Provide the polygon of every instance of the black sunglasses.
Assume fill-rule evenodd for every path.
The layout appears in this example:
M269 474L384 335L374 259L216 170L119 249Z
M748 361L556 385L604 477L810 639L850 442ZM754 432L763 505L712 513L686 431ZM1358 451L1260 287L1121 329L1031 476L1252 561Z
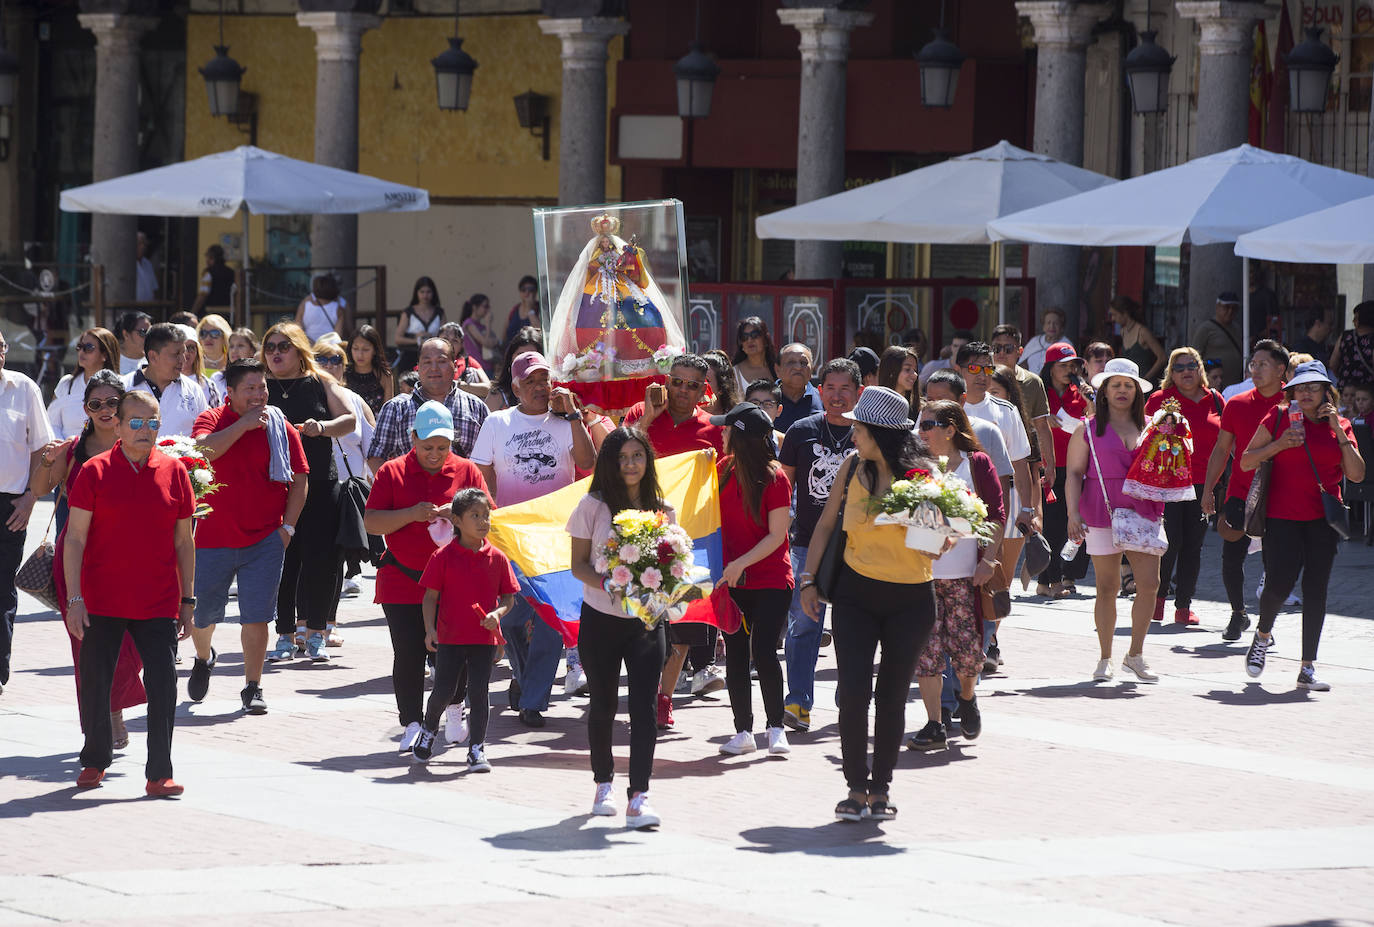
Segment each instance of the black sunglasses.
M274 342L264 343L263 348L264 353L276 354L277 353L283 353L290 350L294 347L293 343L289 341Z
M78 352L93 352L97 350L99 346L95 343L89 342L82 342L77 345Z
M1173 372L1180 372L1195 371L1199 369L1199 364L1193 360L1186 362L1181 362L1173 364L1171 368Z
M315 359L317 363L328 366L341 366L344 362L341 356L335 355L317 355Z
M764 331L757 329L753 329L747 331L741 332L740 337L741 341L764 337Z
M921 420L918 424L918 430L923 433L940 427L948 427L943 425L937 420L932 419L930 420Z

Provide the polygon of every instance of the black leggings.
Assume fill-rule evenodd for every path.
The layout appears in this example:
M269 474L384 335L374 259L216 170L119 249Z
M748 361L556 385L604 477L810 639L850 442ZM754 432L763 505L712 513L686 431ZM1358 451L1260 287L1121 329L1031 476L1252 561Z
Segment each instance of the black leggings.
M603 613L583 603L577 647L589 688L588 735L590 758L594 779L597 784L612 782L614 771L612 748L613 728L619 700L620 668L623 661L628 679L628 704L630 719L630 747L628 796L648 791L656 743L657 698L666 650L665 628L662 623L648 631L639 619Z
M1293 589L1301 572L1302 598L1302 661L1315 661L1325 618L1329 579L1337 552L1338 536L1323 519L1296 521L1270 517L1266 521L1263 552L1266 575L1264 589L1260 599L1259 630L1267 634L1272 631L1279 609Z
M1223 540L1222 557L1222 577L1232 613L1245 613L1244 584L1245 580L1244 567L1252 539L1243 534L1239 539L1232 541ZM1244 510L1245 500L1238 498L1228 498L1224 504L1222 516L1232 528L1242 529L1244 525Z
M149 781L172 777L171 749L176 703L177 680L175 662L177 643L176 621L169 618L135 620L91 615L80 648L81 689L78 702L86 740L80 754L80 766L104 770L112 764L113 756L110 704L114 675L126 632L131 637L143 663L143 679L147 694L147 758L144 775Z
M834 641L838 679L838 702L843 774L851 791L887 794L900 749L905 726L905 706L920 653L924 648L934 623L936 606L933 582L900 584L866 578L844 565L833 604ZM870 700L876 700L871 776L868 761L868 711ZM878 645L882 647L874 693L873 666Z
M420 604L383 603L382 608L386 618L393 648L392 681L398 712L399 723L403 726L423 721L425 667L428 651L425 645L425 628ZM458 703L462 702L461 679L455 686L455 693L449 701Z
M1195 484L1194 489L1197 497L1193 500L1166 503L1164 510L1164 524L1168 541L1168 547L1161 560L1158 597L1165 599L1171 578L1175 585L1175 604L1178 609L1190 609L1199 574L1201 552L1208 525L1202 513L1201 502L1203 487Z
M324 632L337 607L339 562L337 550L339 484L335 479L309 481L306 501L296 525L296 532L285 552L278 596L276 628L278 635L293 635L298 619L311 631Z
M460 645L439 643L437 647L433 684L423 724L431 730L435 730L446 708L462 701L461 693L465 692L470 726L470 745L484 744L488 724L490 679L496 647L488 644Z
M766 727L781 727L783 715L783 674L776 650L777 640L786 621L792 597L792 589L757 589L731 588L728 593L743 613L743 625L734 633L725 635L726 649L726 679L736 732L751 732L754 722L750 666L751 656L758 675L765 711Z
M1085 578L1090 560L1084 545L1073 560L1066 563L1059 555L1068 539L1068 526L1065 484L1067 471L1065 467L1056 467L1054 487L1056 502L1045 502L1043 506L1043 535L1051 550L1050 562L1046 569L1039 574L1037 580L1040 584L1049 585L1066 580L1077 581Z

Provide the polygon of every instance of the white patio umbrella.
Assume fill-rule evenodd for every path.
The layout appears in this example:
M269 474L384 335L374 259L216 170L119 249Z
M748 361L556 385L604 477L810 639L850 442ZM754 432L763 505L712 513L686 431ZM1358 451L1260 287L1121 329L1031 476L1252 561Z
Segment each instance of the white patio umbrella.
M1350 201L1244 234L1237 239L1235 252L1242 257L1296 263L1360 264L1374 263L1374 196Z
M756 218L756 234L761 238L881 241L906 243L991 244L986 225L993 219L1114 183L1115 179L1001 142L993 146L890 178ZM999 322L1005 311L1005 263L999 250Z
M427 191L352 172L295 159L248 145L236 149L62 191L59 207L65 211L121 214L233 218L235 213L242 213L245 290L248 284L249 214L281 214L304 215L426 210L430 205Z
M1176 246L1186 241L1198 245L1233 242L1243 235L1284 220L1374 194L1374 179L1243 145L1221 152L992 221L988 226L991 238L1048 243L1105 246ZM1248 287L1243 287L1243 340L1247 355L1250 336ZM1248 279L1248 256L1243 255L1244 279Z

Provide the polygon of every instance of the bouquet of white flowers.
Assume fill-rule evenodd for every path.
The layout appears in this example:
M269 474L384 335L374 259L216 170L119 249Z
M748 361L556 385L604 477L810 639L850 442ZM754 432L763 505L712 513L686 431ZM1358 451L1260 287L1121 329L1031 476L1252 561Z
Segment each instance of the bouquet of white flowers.
M618 596L626 613L643 621L651 629L660 621L681 617L690 602L711 595L712 585L708 569L693 565L692 538L680 526L670 523L663 512L626 509L612 518L612 535L596 555L592 568L606 576L602 587L614 596Z
M214 479L214 472L207 458L205 448L197 443L190 437L182 435L171 435L158 440L157 447L165 454L181 461L189 475L197 505L194 516L198 518L206 516L212 511L212 507L200 500L222 487Z
M939 457L936 471L920 468L909 469L902 480L894 480L888 492L872 502L877 513L874 525L894 524L907 526L906 546L934 554L941 550L947 537L976 538L980 545L990 543L993 527L987 520L987 506L963 480L948 471L948 458Z

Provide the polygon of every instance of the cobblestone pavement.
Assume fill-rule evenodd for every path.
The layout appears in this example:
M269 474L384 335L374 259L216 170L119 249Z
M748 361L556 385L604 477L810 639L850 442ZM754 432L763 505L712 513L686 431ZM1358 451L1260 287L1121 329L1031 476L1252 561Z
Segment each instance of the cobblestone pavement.
M1156 686L1088 682L1097 655L1088 596L1052 603L1022 595L1000 634L1006 666L979 686L985 733L937 755L903 751L892 794L901 816L886 825L833 823L830 809L844 794L836 729L833 650L822 650L813 731L793 736L790 758L718 756L732 724L725 698L678 699L676 729L660 738L652 794L665 823L657 832L626 832L620 820L589 817L593 786L585 752L585 699L556 694L546 729L526 730L504 709L507 671L496 671L488 752L493 774L467 776L460 749L438 754L427 768L398 757L389 639L369 582L340 609L345 644L326 665L297 662L268 669L264 683L270 714L247 718L238 709L240 655L232 625L216 635L221 657L206 702L180 704L173 760L186 794L174 802L142 798L143 714L128 711L133 738L100 790L75 791L80 743L67 640L55 615L22 597L12 681L0 697L0 925L61 922L224 925L370 924L395 921L608 924L659 922L836 923L837 916L936 925L1349 925L1374 923L1374 753L1368 707L1374 694L1374 626L1370 595L1374 548L1342 544L1319 668L1334 690L1315 695L1294 689L1299 637L1296 611L1280 617L1269 668L1258 683L1243 674L1243 645L1219 640L1226 617L1215 535L1208 539L1198 628L1152 627L1146 655L1163 680ZM624 782L628 730L621 722L616 732L618 785ZM1127 602L1122 599L1118 659L1124 651ZM907 730L925 721L913 696ZM1258 581L1258 555L1250 558L1249 592Z

